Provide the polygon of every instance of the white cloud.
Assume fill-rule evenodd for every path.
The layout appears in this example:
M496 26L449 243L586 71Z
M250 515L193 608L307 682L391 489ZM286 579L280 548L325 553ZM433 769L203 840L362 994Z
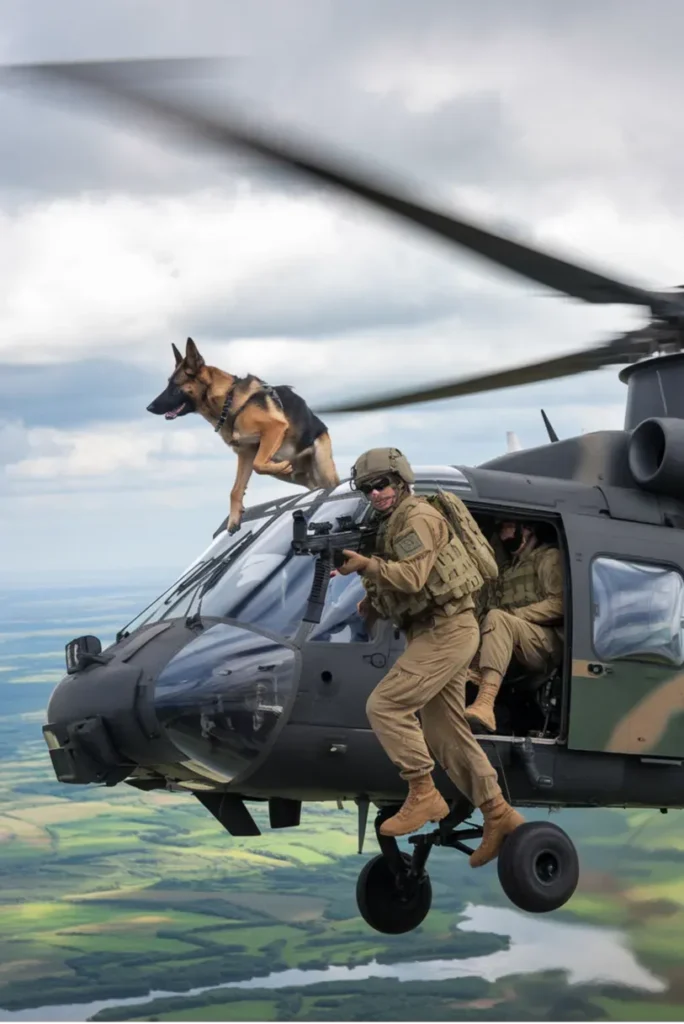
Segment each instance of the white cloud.
M174 473L182 475L184 465L190 458L208 451L207 438L195 431L182 431L175 433L153 432L147 425L120 423L103 425L98 429L74 431L62 431L55 429L35 429L28 432L29 456L6 469L8 478L58 479L73 478L82 479L96 477L114 478L121 471L134 474L142 471L150 473L155 455L173 458Z
M144 201L124 196L77 198L39 204L4 216L1 223L0 266L5 285L0 303L0 355L17 362L67 358L72 354L88 355L122 345L132 347L151 337L178 338L169 325L184 319L190 322L207 303L225 300L236 286L286 259L321 248L324 223L331 215L309 203L305 211L297 201L246 198L239 205L208 193L195 196Z
M131 196L123 190L44 199L0 209L0 361L27 365L103 356L158 372L160 391L171 368L170 342L194 336L208 361L237 373L254 372L274 383L291 383L313 405L500 368L576 349L643 322L642 310L577 305L495 269L359 203L331 193L276 192L275 180L246 182L242 164L228 187L169 193ZM631 12L623 34L606 35L598 13L589 30L581 13L532 17L531 9L488 19L472 8L457 17L449 5L416 32L401 4L395 19L361 40L340 18L340 71L311 88L305 83L306 60L326 61L297 29L298 57L263 80L262 98L281 101L287 115L321 118L337 75L348 91L328 116L332 138L354 102L368 134L354 144L371 165L389 150L408 170L434 146L436 187L425 185L423 195L491 224L512 223L521 235L614 273L663 287L680 282L684 207L678 196L683 161L670 115L683 82L680 61L663 58L664 38L647 64L638 64L644 30ZM53 427L28 430L21 421L0 422L0 525L9 551L5 564L69 565L84 544L106 566L185 563L198 552L227 510L236 459L198 418L170 424L149 416L112 425L94 422L87 429L62 430L57 410ZM388 443L400 445L413 461L478 463L505 451L505 430L514 430L526 448L546 440L538 407L543 405L560 435L621 427L626 390L613 371L453 402L368 415L329 417L335 455L343 475L364 446ZM447 163L463 123L452 102L480 98L501 141L501 167L486 181ZM165 149L122 137L148 188ZM294 490L285 485L253 476L248 493L250 503ZM376 144L365 102L392 122ZM192 156L175 157L171 145L169 161L185 183ZM123 40L133 7L111 22ZM320 43L332 24L320 13L316 27ZM177 17L178 32L189 34L190 16ZM102 125L85 140L105 145Z
M24 459L31 449L27 431L21 422L14 421L4 422L0 420L0 467L19 462Z
M0 358L19 364L100 355L158 365L171 357L167 346L191 333L205 347L201 325L205 324L213 345L233 340L225 358L248 358L253 366L271 365L296 382L332 369L352 383L351 368L371 361L371 372L388 371L393 343L420 346L420 351L402 351L402 369L412 377L429 359L438 373L446 362L486 367L504 351L511 363L532 350L536 354L589 343L598 330L613 330L633 322L635 314L612 308L598 310L569 303L435 243L422 234L319 198L279 198L247 194L238 201L206 193L147 201L124 196L62 200L5 213L0 224L0 266L5 284L0 301ZM632 273L642 272L658 282L678 281L680 219L640 211L629 219L605 197L595 193L552 205L530 222L530 233L557 247L568 246ZM320 327L309 342L288 326L304 319ZM269 330L247 339L239 325L261 320ZM502 199L489 199L490 219L505 212ZM467 207L483 206L482 197L470 190ZM341 345L349 352L343 363L337 358ZM385 324L383 310L394 310Z

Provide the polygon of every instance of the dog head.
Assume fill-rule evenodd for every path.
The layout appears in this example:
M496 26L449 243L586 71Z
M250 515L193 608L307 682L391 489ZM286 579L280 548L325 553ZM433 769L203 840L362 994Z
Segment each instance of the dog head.
M205 367L205 363L192 338L187 338L185 357L172 342L172 348L175 359L175 368L168 380L167 386L147 407L147 411L157 415L163 415L170 420L196 411L207 386L207 381L203 380L202 372Z

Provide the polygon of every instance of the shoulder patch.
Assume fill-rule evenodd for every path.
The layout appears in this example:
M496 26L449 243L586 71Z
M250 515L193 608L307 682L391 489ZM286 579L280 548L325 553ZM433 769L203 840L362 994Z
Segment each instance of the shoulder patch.
M396 539L394 543L395 552L400 560L405 559L425 549L424 545L417 532L413 529L409 529Z

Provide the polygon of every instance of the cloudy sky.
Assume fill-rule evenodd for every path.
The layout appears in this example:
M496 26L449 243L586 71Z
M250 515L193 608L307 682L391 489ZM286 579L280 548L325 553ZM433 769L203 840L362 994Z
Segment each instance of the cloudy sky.
M203 548L227 511L236 459L198 416L170 423L147 414L144 407L163 387L173 365L170 345L192 335L209 364L294 385L312 406L375 390L390 390L566 352L641 323L641 310L586 307L504 274L364 205L238 158L204 151L56 97L0 84L0 522L4 573L145 569L173 576ZM330 0L97 0L0 0L0 60L15 61L210 54L235 57L216 91L257 115L308 133L387 173L428 199L640 283L665 288L684 282L684 155L682 39L684 7L678 0L580 0L565 5L541 0L430 0ZM413 462L478 463L501 453L512 429L526 447L546 440L539 408L546 408L559 435L622 426L625 388L609 370L575 379L384 413L328 416L338 468L345 474L359 451L374 444L398 444ZM252 502L289 491L287 486L254 477L247 495Z

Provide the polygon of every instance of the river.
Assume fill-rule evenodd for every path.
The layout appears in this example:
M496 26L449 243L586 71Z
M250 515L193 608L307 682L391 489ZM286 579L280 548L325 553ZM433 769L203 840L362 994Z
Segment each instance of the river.
M172 997L180 1000L206 992L226 989L302 987L333 981L356 981L371 978L394 978L402 982L436 981L466 977L480 977L492 983L505 976L560 970L566 971L569 984L609 983L644 992L657 993L666 990L666 983L641 965L629 947L626 937L618 930L551 920L503 908L469 905L459 925L461 931L494 934L510 937L509 949L478 957L383 964L374 961L353 967L333 966L318 970L303 970L295 968L241 981L194 989L181 993L160 990L152 991L145 997L103 1000L80 1004L46 1006L20 1011L0 1011L0 1021L85 1021L104 1008L136 1006L164 997Z

